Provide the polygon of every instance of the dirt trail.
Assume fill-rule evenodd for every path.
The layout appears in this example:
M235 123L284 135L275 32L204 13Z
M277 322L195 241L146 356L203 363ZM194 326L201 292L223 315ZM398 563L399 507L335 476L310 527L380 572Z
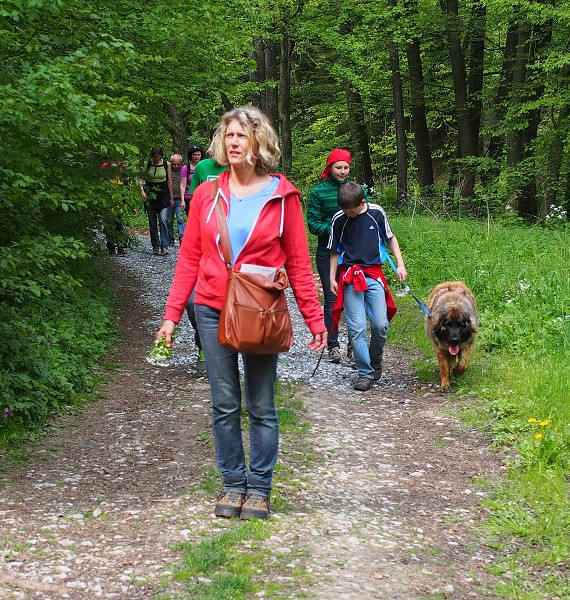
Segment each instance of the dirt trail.
M479 504L486 491L477 487L477 478L494 479L502 474L501 457L488 451L488 442L445 413L451 397L416 379L410 368L410 355L389 347L382 384L363 394L303 386L297 394L307 408L303 418L312 425L302 440L283 436L280 462L292 475L276 488L292 507L276 514L271 522L271 537L263 543L272 550L264 577L283 586L281 597L418 599L425 598L491 598L493 581L485 568L493 559L492 550L482 544L475 527L485 515ZM150 338L146 322L157 317L135 301L140 295L139 282L116 263L110 264L118 291L123 341L109 359L118 369L104 373L103 398L80 413L56 420L46 438L31 450L29 462L1 471L0 598L76 599L93 598L147 599L163 591L182 592L182 584L170 578L181 557L172 544L200 539L205 533L216 534L233 523L212 517L213 497L193 488L215 467L209 436L209 385L194 372L153 367L144 362ZM300 460L307 452L316 455L312 461Z

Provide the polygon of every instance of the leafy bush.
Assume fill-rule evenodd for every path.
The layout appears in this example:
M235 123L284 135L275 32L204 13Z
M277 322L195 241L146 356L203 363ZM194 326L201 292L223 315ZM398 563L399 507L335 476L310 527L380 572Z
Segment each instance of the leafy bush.
M0 411L4 418L0 421L0 443L8 441L7 436L16 430L20 436L21 431L45 420L51 412L76 401L79 395L92 389L96 382L91 369L95 360L104 353L116 338L114 317L110 309L112 301L109 287L98 272L94 263L83 256L81 245L73 258L73 251L61 248L58 253L57 239L48 254L53 269L41 278L30 269L29 278L19 282L3 274L1 282L0 309L4 317L0 324L0 336L7 342L0 346ZM10 302L11 294L15 300Z

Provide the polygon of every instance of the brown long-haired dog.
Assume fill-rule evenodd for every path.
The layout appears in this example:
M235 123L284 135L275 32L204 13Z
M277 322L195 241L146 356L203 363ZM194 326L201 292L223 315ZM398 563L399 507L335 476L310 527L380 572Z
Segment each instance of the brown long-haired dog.
M462 281L449 281L437 285L432 291L427 300L427 306L431 313L431 317L426 317L425 326L427 334L431 341L437 357L440 371L440 387L447 390L450 386L450 373L461 374L467 369L468 364L480 323L476 300L472 292Z

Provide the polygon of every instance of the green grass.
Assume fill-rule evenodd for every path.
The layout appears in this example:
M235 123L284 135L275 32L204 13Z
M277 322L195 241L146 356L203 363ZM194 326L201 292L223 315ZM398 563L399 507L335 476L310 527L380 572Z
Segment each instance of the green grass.
M422 216L388 215L399 240L408 270L410 287L424 302L434 284L447 280L463 280L470 286L477 298L482 324L472 361L466 374L453 382L455 409L471 426L494 436L496 446L507 446L513 458L508 465L508 476L503 485L495 489L489 504L490 517L484 528L490 544L502 550L493 569L510 582L496 589L497 597L533 599L570 598L570 487L567 474L570 466L570 256L568 226L551 229L517 223L481 222L470 220L436 220ZM410 296L396 299L399 311L390 329L389 343L420 350L426 356L413 362L415 370L425 381L436 382L438 377L437 362L423 328L423 316ZM397 291L400 284L392 282L392 290Z
M264 587L261 579L257 580L262 569L264 552L260 542L270 535L269 523L261 521L242 522L232 521L225 530L216 535L194 543L181 543L174 548L184 553L181 565L175 570L174 579L185 583L186 592L181 598L188 598L210 600L238 600L247 598ZM175 597L166 592L161 596L164 600ZM244 550L247 542L247 551Z

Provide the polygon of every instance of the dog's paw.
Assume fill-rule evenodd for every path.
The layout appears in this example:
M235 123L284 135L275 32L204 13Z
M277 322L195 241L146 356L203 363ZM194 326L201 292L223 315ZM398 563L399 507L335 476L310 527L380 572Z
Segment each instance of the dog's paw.
M460 362L453 368L453 374L458 375L460 375L464 373L467 369L467 363L462 361L458 361Z

